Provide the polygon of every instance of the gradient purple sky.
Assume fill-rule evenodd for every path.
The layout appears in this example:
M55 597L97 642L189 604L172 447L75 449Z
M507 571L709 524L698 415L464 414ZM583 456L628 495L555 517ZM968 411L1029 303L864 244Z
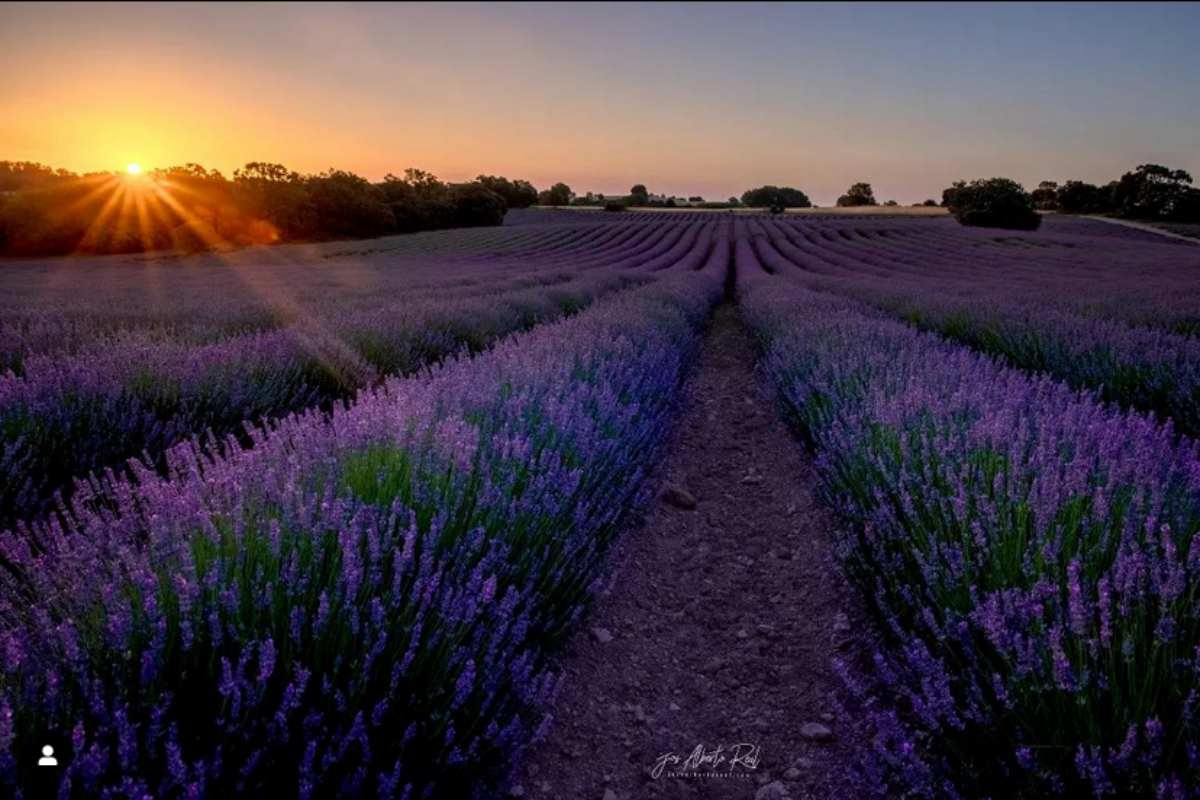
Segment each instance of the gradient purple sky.
M624 193L636 181L656 192L723 198L764 182L797 186L827 205L853 181L870 181L878 198L911 202L939 194L953 179L1006 175L1031 186L1041 179L1106 181L1148 160L1200 173L1200 81L1196 80L1200 4L933 5L900 3L828 5L645 4L641 5L304 5L0 4L0 157L89 170L196 162L228 172L249 160L272 160L306 172L337 165L375 179L414 165L456 181L484 172L527 178L541 187L562 179L578 192Z

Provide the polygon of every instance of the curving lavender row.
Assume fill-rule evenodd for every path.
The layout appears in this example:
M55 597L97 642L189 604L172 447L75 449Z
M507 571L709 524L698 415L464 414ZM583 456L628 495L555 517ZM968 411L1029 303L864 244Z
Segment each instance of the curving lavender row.
M886 647L875 654L870 691L858 689L875 734L863 777L864 794L936 798L1020 797L1195 797L1200 788L1200 608L1200 448L1144 415L1120 411L1043 376L1031 376L874 312L852 300L807 289L762 270L749 243L739 242L738 267L744 314L763 342L762 362L797 424L816 449L822 492L847 523L837 545L843 564L880 620ZM848 670L851 687L862 683Z
M1200 247L1094 220L1047 217L1040 231L1015 234L961 226L951 220L911 220L878 218L852 224L847 221L752 219L753 226L801 268L828 278L870 279L879 287L895 285L903 289L922 288L965 297L989 297L1007 303L1030 304L1089 317L1114 319L1175 333L1191 334L1200 329L1200 299L1181 288L1193 285L1200 266Z
M72 482L94 470L119 467L125 459L144 453L154 459L173 443L211 430L218 438L241 431L244 423L343 400L388 375L405 374L465 348L475 353L501 337L583 309L599 297L658 279L667 270L685 271L700 266L711 248L714 226L690 223L647 226L616 226L598 242L590 234L561 253L552 249L508 272L513 290L498 291L495 272L506 272L505 264L477 260L466 267L486 280L481 290L465 294L442 290L396 298L387 296L341 302L297 303L296 321L286 327L226 338L204 345L138 333L96 338L104 344L72 356L26 354L21 375L0 376L0 524L39 515L55 507L55 492L71 490ZM587 254L575 254L574 247L596 247Z
M0 367L21 374L28 355L57 356L100 351L113 336L137 335L154 340L174 339L193 344L209 344L231 336L264 331L343 312L346 308L401 307L416 299L463 297L529 288L572 279L580 269L617 263L640 256L659 245L677 226L666 221L655 225L613 225L525 231L498 229L486 243L470 241L480 229L437 233L436 240L423 240L421 235L401 237L392 245L333 243L322 245L298 245L182 257L98 257L81 264L75 259L6 261L0 271Z
M914 268L893 267L882 247L839 253L841 244L808 250L794 246L780 226L751 227L750 234L760 260L773 271L815 289L832 291L862 300L924 328L1001 358L1019 368L1051 374L1074 387L1096 389L1105 400L1153 413L1190 436L1200 435L1200 339L1067 310L1062 305L1012 297L1013 291L997 290L992 278L980 278L978 285L960 289L939 273L938 255L932 252ZM814 252L820 252L828 264L846 264L838 270L820 273L805 268ZM1174 279L1177 295L1190 283L1183 274ZM1021 293L1026 282L1008 277L1008 285ZM1170 252L1188 249L1167 245ZM1084 292L1076 301L1085 302L1089 296ZM872 259L856 264L851 258ZM1047 264L1042 269L1061 269Z
M500 337L579 310L597 298L645 281L607 273L567 284L477 299L430 301L391 312L359 310L340 316L194 347L177 341L116 337L100 352L64 358L28 357L23 376L0 376L0 522L30 517L54 507L54 492L70 489L71 480L145 452L154 458L173 443L210 430L218 436L241 431L244 422L273 417L346 398L385 375L407 373L464 348L475 352Z
M170 480L143 465L135 482L108 487L115 509L78 507L74 514L5 534L0 559L0 655L0 778L10 790L33 770L34 752L50 729L68 757L69 795L209 796L270 790L292 796L485 797L496 790L518 751L536 734L555 683L548 656L580 614L612 538L638 499L670 419L680 381L725 278L727 242L722 235L701 268L601 301L582 314L509 339L475 358L456 357L419 377L391 381L329 417L310 411L255 434L255 446L215 458L191 443L169 451Z

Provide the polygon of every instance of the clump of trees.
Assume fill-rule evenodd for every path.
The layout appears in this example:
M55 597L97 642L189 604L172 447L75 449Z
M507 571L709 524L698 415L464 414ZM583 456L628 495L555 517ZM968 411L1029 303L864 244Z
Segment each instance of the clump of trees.
M7 187L0 196L0 254L29 256L77 253L118 253L170 248L194 250L267 243L365 237L442 228L500 225L509 206L505 195L488 186L497 187L524 203L535 192L528 182L488 176L467 184L447 184L424 170L408 169L402 178L390 174L379 184L352 173L334 169L306 176L274 163L254 161L235 171L231 179L194 163L159 170L137 179L106 172L81 176L28 163L4 162L0 164L0 186ZM112 202L123 196L135 202Z
M554 183L549 189L544 190L539 193L538 200L539 204L545 206L565 206L570 205L574 197L574 193L568 185L562 182Z
M859 182L851 185L845 194L839 197L836 202L837 207L848 207L871 206L877 205L871 185L865 182Z
M1200 222L1200 191L1192 186L1192 176L1183 169L1173 169L1157 164L1142 164L1113 181L1101 186L1078 180L1069 180L1060 185L1053 181L1042 181L1031 195L1036 208L1074 214L1113 214L1124 218L1171 222Z
M480 175L475 179L475 183L490 191L496 193L504 199L509 209L528 208L538 202L538 190L527 180L510 180L504 177L487 175Z
M80 177L76 173L63 169L55 169L36 162L8 161L0 161L0 192L12 192L35 188L40 188L69 180L76 180Z
M603 207L610 201L618 202L625 208L645 207L658 208L674 208L682 206L710 209L726 209L738 204L736 198L730 198L730 202L720 201L705 201L702 196L694 195L683 197L652 195L645 184L638 183L631 187L627 196L606 198L603 194L588 193L582 197L576 197L571 205Z
M795 188L766 185L745 191L741 198L742 205L754 208L765 208L782 210L788 208L808 208L813 205L805 193Z
M943 192L943 203L954 215L961 224L974 226L1026 230L1035 230L1040 226L1041 217L1033 207L1032 199L1020 184L1007 178L976 179L969 183L959 180Z
M410 232L458 227L472 227L502 224L508 205L504 197L480 182L457 184L444 184L430 173L417 169L407 169L402 179L389 174L380 186L396 221L397 231ZM517 180L513 185L527 182Z
M1031 200L1035 208L1042 210L1057 210L1058 206L1057 196L1058 185L1055 181L1041 181L1036 189L1030 192Z
M1057 187L1055 191L1055 206L1058 211L1073 214L1094 214L1109 213L1113 211L1111 200L1111 187L1101 187L1078 180L1068 180L1062 185Z
M1133 171L1126 173L1112 185L1111 200L1115 213L1127 218L1185 222L1200 221L1200 191L1191 187L1193 179L1189 173L1181 169L1172 169L1156 164L1142 164Z

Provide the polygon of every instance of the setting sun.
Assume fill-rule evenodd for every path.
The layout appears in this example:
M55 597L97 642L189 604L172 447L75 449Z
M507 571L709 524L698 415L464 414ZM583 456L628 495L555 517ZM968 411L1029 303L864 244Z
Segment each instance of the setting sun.
M142 172L140 165L136 163L131 163L127 165L127 173L131 175L138 175Z

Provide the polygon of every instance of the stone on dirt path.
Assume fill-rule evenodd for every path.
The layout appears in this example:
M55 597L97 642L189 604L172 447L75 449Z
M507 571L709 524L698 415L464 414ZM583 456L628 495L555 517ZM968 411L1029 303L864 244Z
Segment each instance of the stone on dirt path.
M662 500L669 505L686 510L692 510L696 508L697 504L697 500L694 495L676 484L668 483L664 488L661 494Z
M833 736L831 729L827 726L823 724L815 722L807 722L801 728L800 733L803 738L812 741L817 741L822 742L831 740Z

